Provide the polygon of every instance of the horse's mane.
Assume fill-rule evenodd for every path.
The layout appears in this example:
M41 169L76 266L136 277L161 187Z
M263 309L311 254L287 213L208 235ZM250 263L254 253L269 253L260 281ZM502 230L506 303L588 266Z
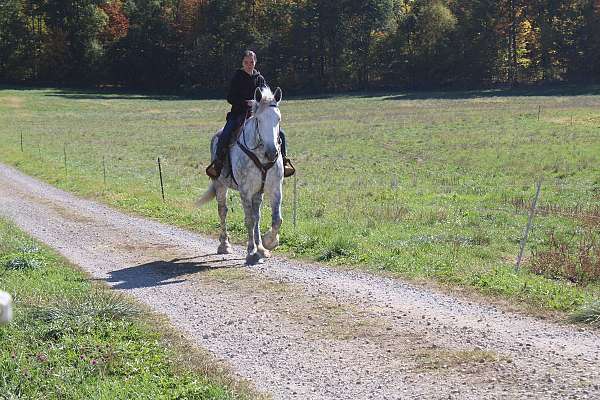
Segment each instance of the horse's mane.
M260 102L255 102L252 109L252 114L255 115L264 109L265 106L269 105L273 102L275 101L274 96L269 86L265 86L260 88L261 94L261 98Z

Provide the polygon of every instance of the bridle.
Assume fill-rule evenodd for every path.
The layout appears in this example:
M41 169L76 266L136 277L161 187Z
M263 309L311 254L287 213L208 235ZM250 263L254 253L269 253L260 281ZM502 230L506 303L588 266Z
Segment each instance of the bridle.
M260 193L264 193L264 187L268 171L277 163L278 156L274 161L263 163L260 160L253 151L257 150L258 148L263 147L264 143L259 129L259 120L255 115L255 133L258 137L255 148L249 149L246 140L245 129L246 123L248 119L247 114L246 115L242 126L242 130L236 143L246 155L250 158L261 173L261 184ZM269 107L278 108L277 104L270 104ZM278 147L278 155L280 151ZM239 141L241 137L242 141ZM276 146L278 146L277 142Z

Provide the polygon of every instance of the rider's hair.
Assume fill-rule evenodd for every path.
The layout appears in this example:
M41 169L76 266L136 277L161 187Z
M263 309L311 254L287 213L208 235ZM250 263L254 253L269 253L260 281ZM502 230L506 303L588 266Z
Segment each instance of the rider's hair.
M255 52L250 50L245 50L243 54L242 60L247 57L252 57L256 63L257 58Z

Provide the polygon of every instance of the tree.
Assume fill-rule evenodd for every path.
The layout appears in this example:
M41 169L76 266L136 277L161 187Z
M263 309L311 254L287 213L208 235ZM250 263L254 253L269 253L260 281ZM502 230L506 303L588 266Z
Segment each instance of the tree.
M173 24L176 7L175 0L126 0L123 5L123 9L128 19L128 30L126 36L111 44L106 57L110 62L110 74L114 81L136 88L161 89L174 88L181 79L178 68L178 58L176 36L173 28Z
M22 3L18 0L6 0L0 7L0 79L10 80L11 81L26 80L34 78L35 72L33 62L36 47L35 44L34 36L28 28L27 19L22 9Z
M104 44L114 42L126 36L129 28L129 21L123 10L123 4L121 0L110 0L107 2L100 5L101 10L106 14L108 20L104 27L103 31L99 34Z
M100 35L108 21L108 17L99 6L105 3L105 0L53 0L44 6L46 26L48 31L48 45L45 49L42 58L46 61L45 68L47 76L66 82L87 82L95 80L97 71L101 68L99 64L103 54L103 48L100 42ZM62 54L64 57L56 57L57 53Z
M453 48L450 42L450 35L454 30L457 24L457 19L446 2L439 0L417 0L407 4L407 14L399 30L405 38L406 48L406 61L403 68L403 73L406 77L408 84L412 86L420 86L446 83L449 77L448 70L452 68L452 64L448 62L452 55Z
M567 76L570 80L579 81L593 80L600 81L600 0L586 0L581 2L580 10L580 17L574 35L574 49L568 62Z
M347 15L348 33L350 33L349 49L352 68L360 87L367 87L369 82L369 66L373 64L375 60L373 59L374 45L376 37L384 32L388 28L388 24L392 17L393 5L393 0L346 0L345 7Z
M463 0L451 3L452 13L456 19L456 27L448 34L452 45L448 61L452 63L453 67L449 74L454 82L462 85L473 86L499 81L502 68L503 38L498 30L498 25L501 19L501 6L496 0Z

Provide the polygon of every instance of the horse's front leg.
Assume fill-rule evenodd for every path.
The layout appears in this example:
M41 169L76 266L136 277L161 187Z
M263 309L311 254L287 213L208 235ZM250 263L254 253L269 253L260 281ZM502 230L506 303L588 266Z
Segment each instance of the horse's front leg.
M272 212L272 224L270 229L265 234L262 239L263 244L266 249L272 250L276 248L279 244L279 230L283 221L281 215L282 190L282 186L281 181L278 186L271 193L270 199Z
M257 254L262 258L266 258L271 257L270 251L263 247L262 238L261 239L260 229L261 207L263 199L263 193L258 193L253 196L253 207L255 227L254 228L254 238L257 250Z
M227 187L221 187L216 190L216 196L218 207L218 212L220 219L221 232L219 238L220 244L217 250L217 254L229 254L233 251L229 241L229 236L227 230L227 221L226 221L228 209L227 206Z
M255 225L256 225L254 209L253 205L254 203L253 198L244 196L242 199L244 209L245 219L245 224L247 229L248 235L247 251L246 262L247 265L254 265L260 260L261 256L257 252L257 247L255 241Z

